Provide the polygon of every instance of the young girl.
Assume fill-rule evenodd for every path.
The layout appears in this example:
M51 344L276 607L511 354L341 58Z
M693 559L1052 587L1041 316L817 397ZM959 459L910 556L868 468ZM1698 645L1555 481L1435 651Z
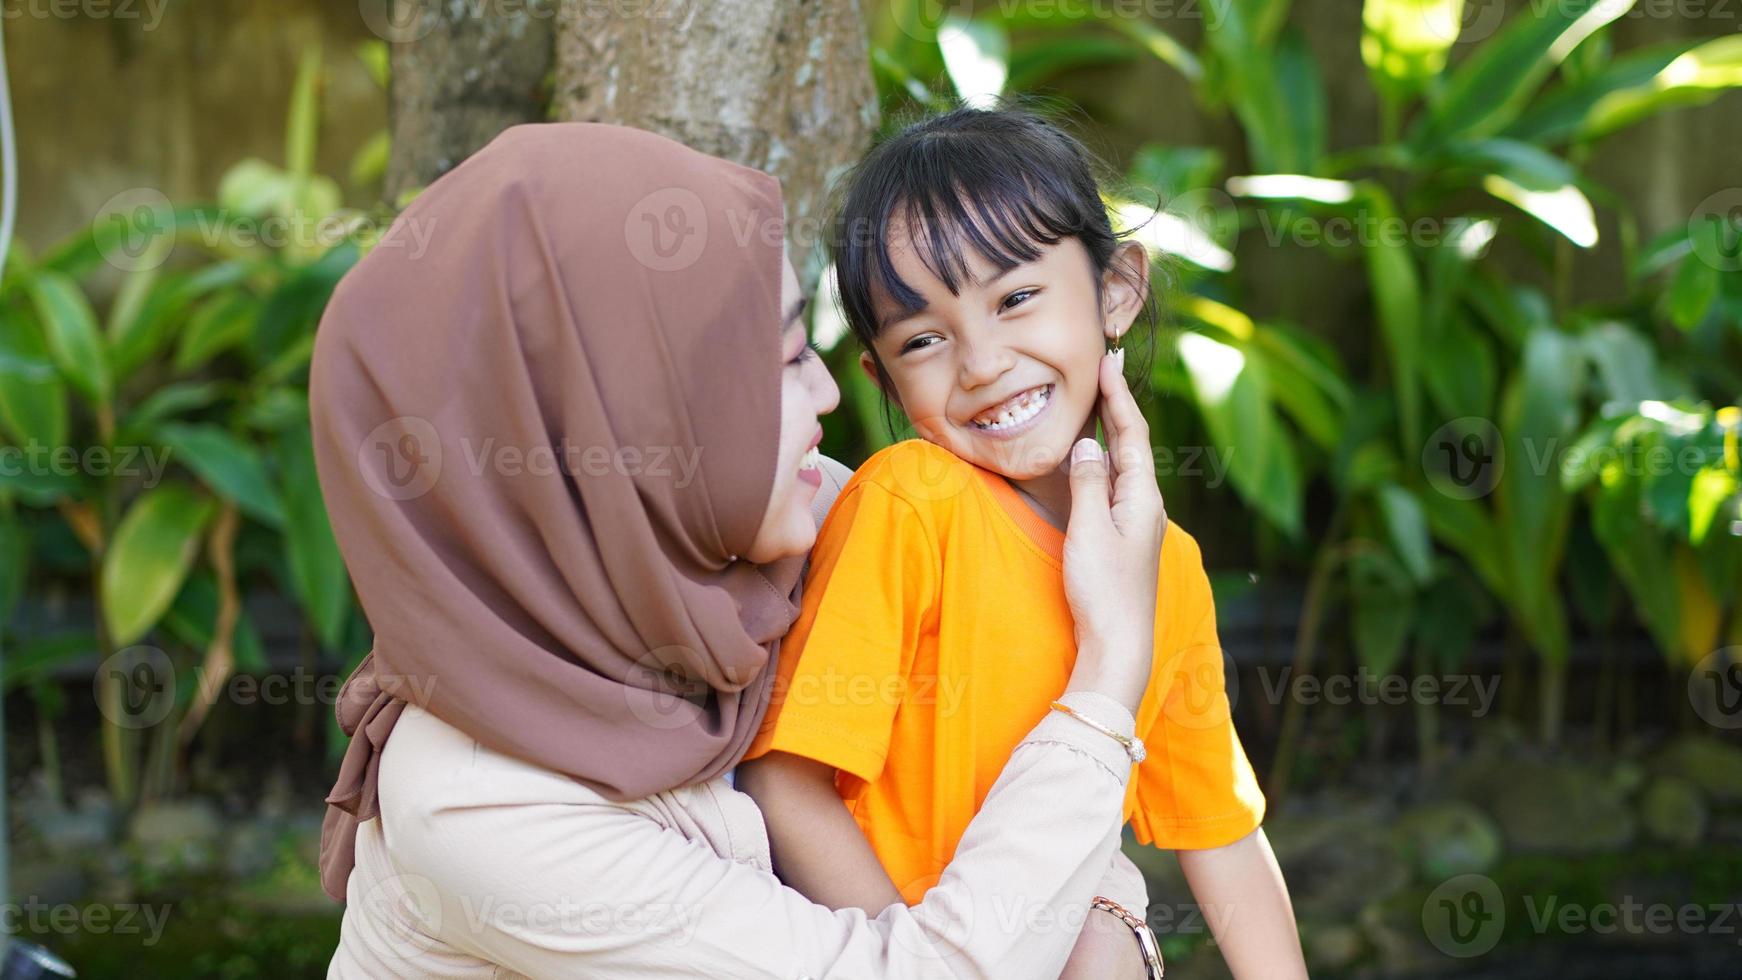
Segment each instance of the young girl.
M846 320L864 348L860 364L921 435L871 456L844 488L815 544L800 617L782 647L773 703L737 777L765 811L776 869L787 883L823 904L877 912L895 900L913 904L936 882L1012 749L1044 715L1072 669L1077 647L1061 574L1070 496L1067 456L1077 439L1094 436L1101 361L1141 318L1153 334L1147 255L1113 233L1083 146L1061 130L1026 111L963 108L911 126L873 151L854 174L837 220L834 256ZM1231 722L1211 594L1197 543L1173 525L1163 536L1151 682L1136 721L1147 752L1131 782L1124 813L1138 841L1177 851L1188 881L1236 977L1305 977L1286 888L1259 825L1266 805ZM1090 915L1066 975L1094 976L1092 944L1135 941ZM1030 928L1016 908L1010 928Z

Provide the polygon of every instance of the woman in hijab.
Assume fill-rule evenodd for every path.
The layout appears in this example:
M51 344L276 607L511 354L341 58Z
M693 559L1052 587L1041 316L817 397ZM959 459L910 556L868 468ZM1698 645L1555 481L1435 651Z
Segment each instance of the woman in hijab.
M331 796L322 849L323 887L347 904L331 977L1057 977L1096 894L1142 907L1142 880L1117 858L1119 816L1134 753L1132 712L1148 678L1159 545L1165 525L1143 420L1116 370L1102 371L1113 469L1091 441L1072 470L1074 504L1065 561L1081 651L1061 703L1015 751L941 880L916 907L892 906L877 916L814 905L773 876L761 813L727 779L767 708L780 638L795 617L803 560L841 475L815 461L819 417L838 403L836 386L804 343L798 282L783 254L783 208L776 179L631 128L563 122L515 126L430 186L337 288L318 331L309 389L317 464L331 522L376 642L343 690L337 712L351 742Z

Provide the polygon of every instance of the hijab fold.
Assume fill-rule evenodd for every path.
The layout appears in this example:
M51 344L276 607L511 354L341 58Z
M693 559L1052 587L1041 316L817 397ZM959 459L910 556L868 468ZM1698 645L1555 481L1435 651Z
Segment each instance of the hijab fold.
M633 799L721 775L741 758L766 711L779 641L796 617L802 556L760 566L735 558L749 550L773 491L780 430L782 203L776 179L636 129L580 122L516 125L426 189L338 286L319 324L310 375L310 412L316 461L329 518L375 643L340 691L337 719L350 736L322 829L322 887L343 901L359 822L376 817L380 756L405 705L414 702L492 748L576 778L610 799Z

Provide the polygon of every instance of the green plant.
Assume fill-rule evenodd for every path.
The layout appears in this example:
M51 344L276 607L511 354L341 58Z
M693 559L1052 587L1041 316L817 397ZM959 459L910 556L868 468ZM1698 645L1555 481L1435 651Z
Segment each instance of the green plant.
M124 805L171 788L178 758L232 671L265 669L262 641L242 602L242 589L255 577L269 578L297 600L320 647L335 651L361 623L321 500L308 431L306 376L316 321L337 280L359 257L358 220L344 220L337 183L313 172L321 59L313 49L301 61L287 118L285 166L245 159L223 176L216 204L172 208L152 191L134 195L37 260L16 246L0 290L0 429L13 451L0 474L0 621L7 622L5 686L29 685L42 701L53 688L42 680L58 663L95 651L104 664L96 680L106 716L101 736L109 790ZM158 634L199 655L197 670L178 648L172 709L164 722L135 726L120 702L128 679L109 669L112 655ZM48 636L19 636L9 616L27 581L57 574L90 591L98 612L93 630ZM90 294L113 268L123 273L100 321Z

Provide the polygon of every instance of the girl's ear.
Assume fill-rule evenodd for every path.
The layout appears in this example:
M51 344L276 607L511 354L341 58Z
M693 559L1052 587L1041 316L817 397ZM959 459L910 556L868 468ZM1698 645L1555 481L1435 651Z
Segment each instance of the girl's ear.
M886 386L880 376L876 362L869 352L862 351L859 360L860 367L876 388L899 407L901 401L891 386Z
M1143 245L1135 241L1127 241L1120 244L1115 250L1108 268L1103 276L1102 293L1104 300L1104 332L1109 340L1116 342L1127 332L1138 316L1149 296L1149 263L1147 253Z

